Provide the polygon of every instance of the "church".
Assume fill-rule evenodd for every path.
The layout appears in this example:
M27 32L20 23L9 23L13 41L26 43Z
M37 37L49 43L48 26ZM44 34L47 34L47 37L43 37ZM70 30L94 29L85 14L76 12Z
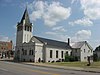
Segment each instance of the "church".
M47 62L52 62L60 60L64 60L65 56L65 54L66 54L70 55L71 51L72 50L70 45L66 42L59 41L55 40L48 39L36 36L35 37L32 33L32 23L30 21L28 13L27 8L26 8L22 17L21 21L19 23L18 21L17 27L16 42L15 55L15 59L21 61L25 61L40 62L40 61Z
M30 21L28 13L27 8L26 8L22 17L21 21L19 22L18 22L17 26L16 41L15 56L15 58L13 59L20 61L24 61L39 62L51 62L64 61L65 57L65 55L73 56L77 56L78 57L78 61L84 61L86 62L88 58L88 57L93 56L93 48L86 42L88 41L76 43L72 46L70 46L70 40L68 37L68 42L65 42L49 39L36 36L35 37L32 33L32 23Z

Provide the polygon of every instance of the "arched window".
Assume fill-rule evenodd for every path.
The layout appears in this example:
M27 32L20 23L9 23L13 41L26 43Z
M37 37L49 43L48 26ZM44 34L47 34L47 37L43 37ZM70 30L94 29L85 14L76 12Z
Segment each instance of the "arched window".
M33 55L34 51L33 50L29 50L29 55Z
M24 55L24 49L22 47L22 55Z
M29 50L29 55L31 55L31 50Z
M28 25L28 30L27 30L28 32L30 28L29 27Z
M32 56L34 52L32 49Z

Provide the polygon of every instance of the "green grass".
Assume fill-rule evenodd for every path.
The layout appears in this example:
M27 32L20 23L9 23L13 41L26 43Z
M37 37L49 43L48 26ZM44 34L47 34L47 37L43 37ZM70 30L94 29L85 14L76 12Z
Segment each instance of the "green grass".
M88 63L86 62L56 62L52 63L47 63L45 64L55 65L64 66L68 67L66 66L73 67L81 67L86 68L84 67L95 68L100 68L100 62L93 62L92 61L91 66L87 66Z

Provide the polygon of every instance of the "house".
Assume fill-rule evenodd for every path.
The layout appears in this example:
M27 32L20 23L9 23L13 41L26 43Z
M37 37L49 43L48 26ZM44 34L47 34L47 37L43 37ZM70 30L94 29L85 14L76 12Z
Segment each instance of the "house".
M72 50L71 46L69 44L69 40L67 44L67 42L65 42L54 40L48 39L36 36L33 36L32 31L32 23L30 22L28 13L27 8L26 8L24 12L23 16L20 22L18 22L17 27L17 32L16 41L15 56L15 60L22 61L26 61L41 62L39 61L47 62L62 61L63 61L64 58L65 60L65 55L66 53L70 55L70 54Z
M72 51L72 55L78 58L78 60L82 62L86 62L90 56L91 61L93 61L92 56L93 58L93 48L89 45L87 41L83 41L81 42L77 42L72 45L73 50Z
M12 50L12 41L9 42L5 41L0 41L0 58L5 58L9 56Z

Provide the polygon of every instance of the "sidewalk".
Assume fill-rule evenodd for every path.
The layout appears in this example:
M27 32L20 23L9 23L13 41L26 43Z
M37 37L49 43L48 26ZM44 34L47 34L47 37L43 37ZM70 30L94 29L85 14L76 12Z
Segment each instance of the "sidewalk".
M12 56L11 58L3 58L1 59L0 57L0 61L13 61L13 60Z
M33 63L27 62L29 63L23 62L22 61L23 64L36 66L42 67L46 67L59 69L69 70L78 71L91 72L96 73L100 73L100 69L96 68L86 68L76 67L72 67L64 66L54 65L42 63Z

